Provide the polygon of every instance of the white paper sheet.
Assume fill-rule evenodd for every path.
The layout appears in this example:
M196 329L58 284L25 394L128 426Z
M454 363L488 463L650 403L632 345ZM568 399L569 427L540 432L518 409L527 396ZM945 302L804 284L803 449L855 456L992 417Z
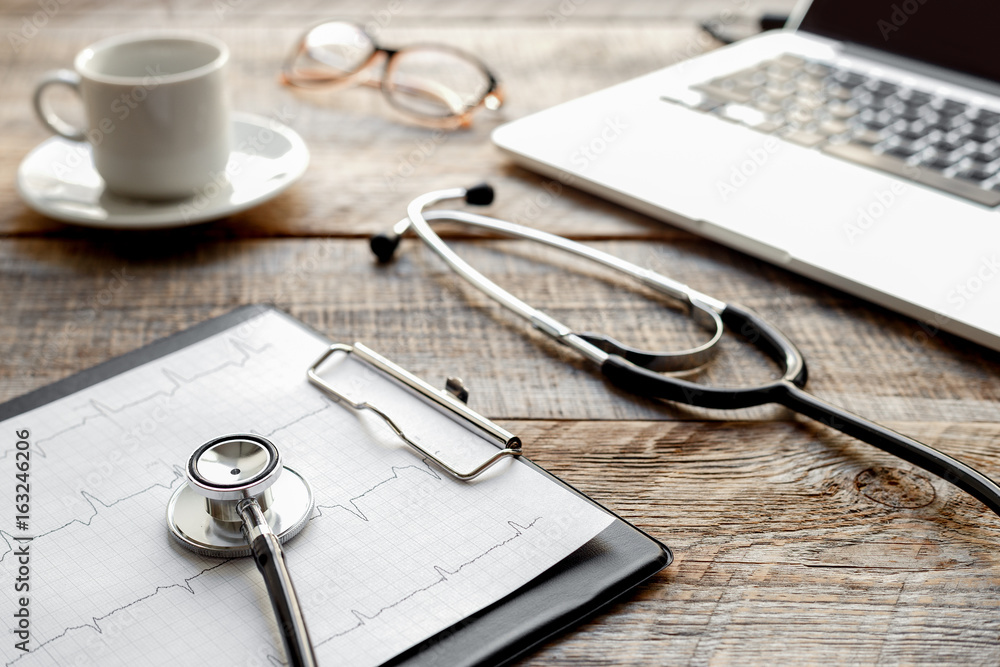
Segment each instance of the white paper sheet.
M16 430L30 431L30 518L27 531L16 529L13 507L0 514L0 558L7 624L13 629L20 596L30 599L29 653L17 649L18 636L9 634L0 649L5 664L50 665L220 664L271 665L285 659L263 582L249 558L227 561L197 556L172 542L165 526L165 506L174 488L183 483L182 467L196 446L214 437L233 432L254 432L270 438L282 451L285 463L306 475L314 489L318 506L307 528L286 546L286 555L321 664L374 666L514 591L590 540L610 523L611 517L523 464L512 460L473 483L455 482L419 458L373 416L363 417L327 399L306 381L305 370L325 348L325 342L274 312L1 424L0 473L14 494ZM394 408L431 449L464 462L495 451L495 446L429 409L363 365L351 360L335 363L325 375L351 397L360 395L388 411ZM14 591L19 569L16 538L29 536L29 592Z

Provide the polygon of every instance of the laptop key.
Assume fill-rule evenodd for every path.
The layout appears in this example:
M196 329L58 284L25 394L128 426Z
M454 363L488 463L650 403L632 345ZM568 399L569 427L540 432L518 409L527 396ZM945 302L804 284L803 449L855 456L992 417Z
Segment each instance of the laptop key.
M986 143L1000 136L1000 127L992 126L987 126L973 125L968 128L964 128L960 130L963 134L966 140L970 140L981 144ZM971 130L966 132L965 130Z
M925 107L921 107L909 106L904 103L898 114L899 118L908 122L923 121L929 124L937 121L937 115L932 111Z
M939 152L944 153L951 153L963 149L967 144L967 142L961 138L950 135L948 137L942 138L934 142L932 147Z
M980 109L971 115L971 119L974 124L982 126L995 126L1000 125L1000 113L984 109Z
M790 107L806 109L812 111L825 106L825 101L823 98L807 95L798 95L789 101Z
M828 65L815 61L808 61L802 66L803 71L809 75L818 78L824 78L830 75L834 70L834 68Z
M839 144L830 144L820 148L824 153L908 179L936 188L950 194L964 198L989 207L1000 205L1000 191L987 190L967 181L947 177L926 167L914 166L894 156L874 153L866 146L848 142Z
M824 89L822 81L813 78L805 77L800 77L793 82L798 90L808 94L822 93Z
M779 101L792 97L796 92L796 88L793 86L785 86L772 84L768 84L767 86L761 89L762 93L772 100Z
M709 84L700 84L691 87L694 89L722 102L730 102L745 103L750 101L751 97L749 93L726 88Z
M827 105L826 110L830 115L831 117L842 120L846 120L858 115L859 109L854 104L836 102Z
M787 123L792 126L800 128L818 121L810 110L801 108L793 108L786 111L785 118Z
M818 129L819 132L828 136L840 135L850 131L850 126L842 120L834 119L828 119L820 123Z
M779 103L772 101L766 96L760 96L753 99L749 104L752 107L768 115L776 114L782 111L783 107Z
M799 145L812 148L811 147L816 146L826 141L827 137L825 135L805 130L793 129L789 129L780 133L781 137L786 140Z
M922 107L927 105L934 99L932 95L928 93L916 90L903 88L898 93L898 97L910 106L917 107Z
M884 97L894 94L900 90L899 86L888 82L875 79L872 79L865 83L865 88L877 96Z
M955 165L960 159L957 155L939 154L931 152L924 158L919 161L919 164L938 171L945 171Z
M867 77L858 73L848 70L836 70L831 76L832 79L843 86L849 88L855 88L865 83L868 79Z
M925 146L908 143L894 143L886 146L876 146L876 149L881 148L881 152L898 158L902 160L908 160L923 150Z
M903 111L905 107L896 97L879 97L873 98L871 102L866 107L876 111L884 111L898 117Z
M887 129L892 125L892 121L870 116L866 117L859 115L854 119L861 127L878 132Z
M1000 160L1000 148L994 147L989 149L983 148L974 151L967 156L972 162L978 165L985 165Z
M709 111L731 121L843 159L917 181L940 190L991 207L1000 205L1000 111L973 107L961 102L815 61L804 60L796 56L781 56L690 88L691 97L699 97L697 104L682 99L674 100L700 111Z
M853 130L850 140L853 144L869 147L873 146L882 142L885 138L885 133L864 128Z
M966 169L961 170L955 174L955 177L979 183L986 181L996 176L998 170L995 167L990 169L979 167L971 167Z
M833 85L828 85L825 87L825 91L828 98L845 101L853 99L853 93L851 88L848 88L838 84Z
M932 108L939 113L945 116L957 116L965 113L968 109L967 104L944 98L938 98L932 102Z
M715 113L723 118L755 128L763 126L769 122L769 114L750 106L732 103L716 108ZM777 130L777 125L773 128Z
M931 129L925 124L920 122L908 123L902 121L892 126L893 133L898 137L904 140L912 142L923 140L927 140L935 136L936 131Z

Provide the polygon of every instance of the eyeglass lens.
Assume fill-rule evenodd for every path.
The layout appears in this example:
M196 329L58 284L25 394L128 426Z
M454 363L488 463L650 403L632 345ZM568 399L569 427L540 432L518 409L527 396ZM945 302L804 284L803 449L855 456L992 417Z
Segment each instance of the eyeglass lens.
M477 105L487 93L490 83L489 77L479 64L469 59L461 53L442 48L428 46L409 48L398 52L390 63L383 87L396 105L417 114L443 117L461 114Z
M427 117L448 117L462 114L479 104L490 89L490 76L476 60L460 51L441 46L426 45L410 47L396 52L389 62L382 87L391 102L402 110ZM371 58L376 49L375 44L360 26L343 22L332 22L317 26L308 33L305 43L307 55L323 70L322 74L330 79L345 78L361 69Z
M346 77L358 71L371 57L375 50L374 43L361 27L349 23L333 22L320 25L310 30L306 37L305 44L307 55L323 67L325 74L331 77Z

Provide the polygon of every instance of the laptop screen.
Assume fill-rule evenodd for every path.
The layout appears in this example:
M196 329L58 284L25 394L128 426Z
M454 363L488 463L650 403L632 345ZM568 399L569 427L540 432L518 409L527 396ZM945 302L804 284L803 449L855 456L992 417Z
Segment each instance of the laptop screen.
M837 40L854 43L904 56L1000 83L1000 62L995 45L1000 27L1000 2L987 0L814 0L802 21L800 29Z

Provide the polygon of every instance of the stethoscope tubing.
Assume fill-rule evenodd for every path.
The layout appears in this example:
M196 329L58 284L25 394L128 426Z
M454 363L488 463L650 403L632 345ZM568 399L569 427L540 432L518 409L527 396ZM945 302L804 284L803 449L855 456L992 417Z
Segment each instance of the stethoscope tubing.
M316 667L317 663L304 616L289 572L280 540L270 527L258 503L252 499L240 503L239 510L243 523L244 534L249 545L256 565L265 583L285 649L285 654L290 667Z
M785 335L750 310L733 304L727 304L722 316L727 325L750 342L756 345L786 369L780 380L756 387L740 388L722 388L705 386L642 369L617 356L612 356L601 365L602 374L615 385L636 395L664 399L704 408L725 409L738 409L773 403L783 406L913 464L951 483L979 500L1000 517L1000 487L993 480L951 456L911 438L826 401L806 391L807 368L803 355Z
M303 528L314 508L312 491L308 483L292 469L283 466L280 450L267 438L254 434L229 434L209 440L195 450L189 458L185 470L187 482L175 490L167 507L166 519L171 534L184 546L202 555L220 557L239 557L251 555L266 587L290 667L316 667L316 660L306 623L280 541L291 538ZM237 525L247 548L239 548L235 531ZM271 526L268 517L276 522L280 535ZM282 496L275 497L275 490L282 487Z
M410 201L406 217L394 226L389 249L376 252L383 261L392 254L400 237L410 228L457 273L480 290L562 344L572 348L597 365L608 380L625 391L642 397L664 399L698 407L727 410L776 403L900 458L947 481L975 497L1000 517L1000 486L977 470L934 448L816 397L804 389L808 374L805 359L796 346L782 332L748 308L718 300L661 275L567 239L495 218L459 211L423 209L443 200L462 198L473 204L491 203L492 191L487 185L471 189L457 188L427 193ZM562 324L511 295L463 261L431 228L430 220L457 222L512 237L540 242L617 269L693 307L715 312L725 326L776 361L783 370L782 379L754 387L730 388L706 386L651 370L593 344L589 337L578 335ZM716 336L700 353L706 358L719 340ZM488 188L487 198L477 191L475 202L469 193Z

